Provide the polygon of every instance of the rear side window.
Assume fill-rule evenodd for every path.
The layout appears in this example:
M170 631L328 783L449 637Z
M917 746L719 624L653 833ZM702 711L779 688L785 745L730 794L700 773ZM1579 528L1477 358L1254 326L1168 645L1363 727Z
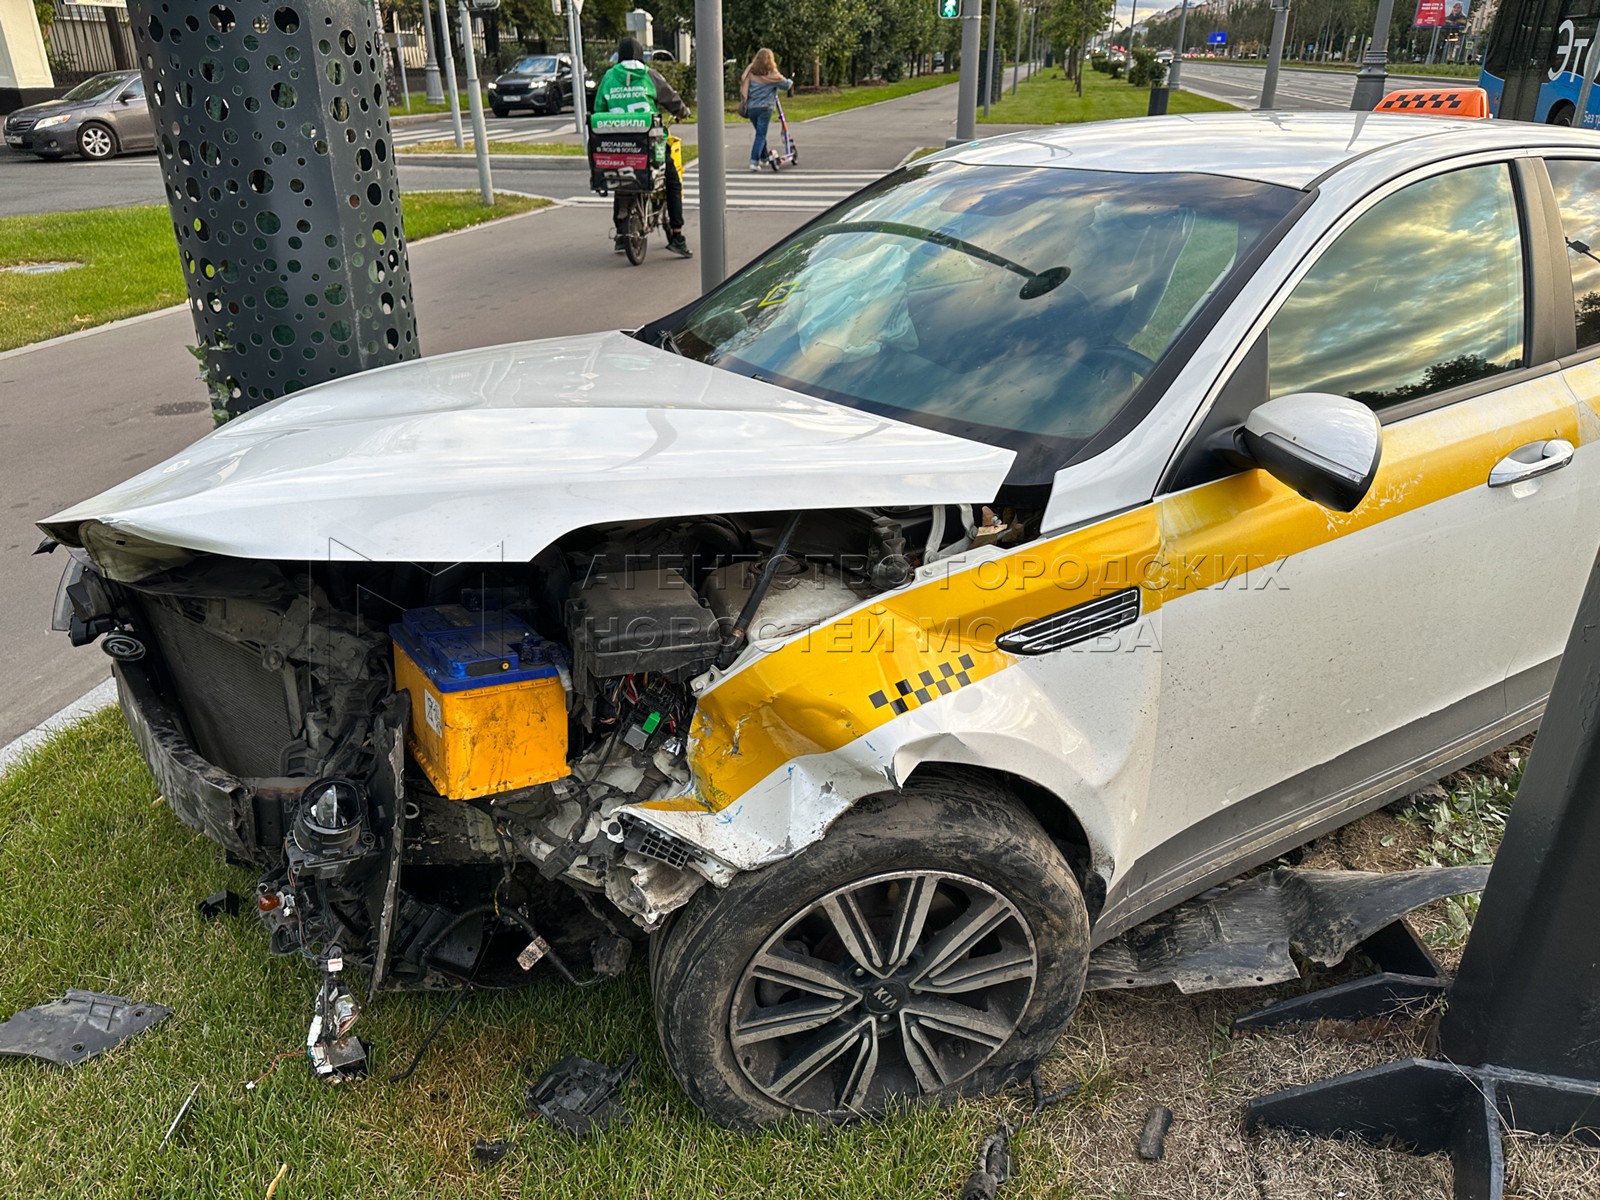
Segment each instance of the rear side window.
M1576 315L1578 347L1600 344L1600 162L1583 160L1551 160L1546 163L1558 204L1567 248Z
M1455 171L1410 185L1377 203L1340 235L1300 282L1268 328L1271 396L1312 391L1345 395L1380 411L1522 365L1524 353L1524 282L1522 241L1509 166L1496 164Z

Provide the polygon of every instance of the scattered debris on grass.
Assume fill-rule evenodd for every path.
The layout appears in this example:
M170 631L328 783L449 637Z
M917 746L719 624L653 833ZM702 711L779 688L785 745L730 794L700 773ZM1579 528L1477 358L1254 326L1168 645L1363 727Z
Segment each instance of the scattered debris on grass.
M188 1113L200 1089L201 1083L197 1081L175 1115L158 1147L158 1151L164 1151L170 1143L173 1136Z
M560 1128L581 1137L594 1132L604 1132L614 1124L623 1127L631 1124L631 1115L619 1100L622 1087L639 1067L638 1055L631 1055L622 1064L613 1068L576 1055L563 1058L528 1088L525 1098L528 1117L538 1115Z
M1173 1121L1173 1111L1167 1107L1158 1105L1152 1107L1147 1115L1136 1146L1136 1151L1140 1159L1151 1162L1159 1161L1165 1154L1165 1139Z
M74 1066L117 1046L134 1035L151 1027L170 1016L170 1010L160 1005L136 1002L120 996L69 989L63 998L20 1011L0 1025L0 1055L35 1058L63 1066Z
M213 920L225 915L236 916L240 913L241 901L239 895L228 889L211 894L196 904L198 914L202 919Z

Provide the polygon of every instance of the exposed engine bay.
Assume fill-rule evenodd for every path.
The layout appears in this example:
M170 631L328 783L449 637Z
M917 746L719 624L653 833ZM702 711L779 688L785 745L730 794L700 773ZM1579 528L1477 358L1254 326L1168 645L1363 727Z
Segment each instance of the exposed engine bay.
M632 942L707 884L727 883L733 868L626 809L642 801L692 794L688 757L698 696L751 647L797 634L911 580L919 568L981 544L1011 545L1038 535L1036 514L957 506L698 516L579 529L525 563L436 566L361 562L257 562L172 550L88 527L58 615L78 645L96 639L117 662L123 709L164 794L180 817L262 872L255 903L277 953L304 955L324 969L322 1048L334 1074L359 1055L332 1049L353 1020L353 1000L334 975L354 966L376 987L442 987L470 979L485 984L517 982L542 961L570 982L620 973Z

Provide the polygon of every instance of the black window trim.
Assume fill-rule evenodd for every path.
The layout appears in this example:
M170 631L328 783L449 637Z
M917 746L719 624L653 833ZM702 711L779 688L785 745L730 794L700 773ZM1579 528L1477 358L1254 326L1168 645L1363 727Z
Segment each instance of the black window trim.
M1575 343L1575 316L1567 329L1560 328L1555 286L1565 277L1568 308L1572 308L1570 278L1553 189L1538 151L1518 148L1466 163L1434 162L1417 168L1369 192L1355 220L1407 187L1457 171L1498 164L1509 169L1523 252L1524 320L1524 365L1377 411L1381 424L1388 425L1559 371L1563 347L1569 354ZM1268 336L1268 317L1232 359L1231 366L1211 391L1203 416L1193 425L1161 477L1155 495L1168 495L1243 472L1216 456L1208 446L1223 429L1241 420L1222 402L1232 380L1248 368ZM1354 224L1353 220L1313 251L1312 266ZM1304 278L1303 274L1283 294L1286 298ZM1275 316L1282 303L1275 303L1270 312Z
M1556 258L1553 268L1557 285L1555 290L1561 298L1557 300L1557 320L1562 322L1561 332L1570 334L1558 361L1563 368L1585 364L1600 357L1600 342L1584 347L1577 345L1577 306L1560 208L1549 173L1548 161L1578 161L1600 166L1600 156L1582 153L1578 148L1563 148L1541 151L1537 161L1541 182L1548 191L1549 221L1553 234L1550 240L1552 251ZM1570 331L1565 327L1570 322Z

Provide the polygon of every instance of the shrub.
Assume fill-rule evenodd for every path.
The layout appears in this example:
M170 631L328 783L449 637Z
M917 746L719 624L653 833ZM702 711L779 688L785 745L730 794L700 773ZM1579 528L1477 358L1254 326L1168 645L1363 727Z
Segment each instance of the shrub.
M898 58L893 58L882 66L881 77L885 83L893 84L902 78L904 71L904 63Z
M1132 53L1133 63L1128 75L1129 83L1137 87L1159 87L1166 78L1167 65L1157 60L1155 51L1145 47L1134 48Z
M694 68L691 64L677 61L655 62L651 64L691 107L696 104L696 76Z

